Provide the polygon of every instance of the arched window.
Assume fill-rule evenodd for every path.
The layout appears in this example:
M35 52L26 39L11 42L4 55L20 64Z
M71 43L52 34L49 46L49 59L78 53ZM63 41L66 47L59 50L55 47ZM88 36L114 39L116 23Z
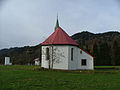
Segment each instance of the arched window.
M46 48L46 60L49 60L50 58L49 52L49 48Z
M73 48L71 48L71 61L73 61Z

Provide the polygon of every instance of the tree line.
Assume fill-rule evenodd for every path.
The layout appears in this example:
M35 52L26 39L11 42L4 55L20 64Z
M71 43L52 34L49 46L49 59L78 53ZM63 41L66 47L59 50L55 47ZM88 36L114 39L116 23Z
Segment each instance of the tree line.
M79 45L79 47L83 49L88 52L94 56L94 61L95 65L120 65L120 33L118 32L109 32L96 34L85 31L83 32L77 33L71 36ZM34 64L34 59L39 58L40 58L41 61L41 45L37 45L35 46L30 46L20 47L16 47L8 49L4 49L0 50L0 64L4 64L4 57L8 56L11 57L12 63L15 64L25 65L28 64Z
M79 46L94 56L94 64L97 65L120 65L120 33L118 32L109 32L96 34L85 31L83 32L74 34L74 35L71 37L79 43Z
M100 43L96 43L93 45L93 49L94 61L95 65L120 65L120 48L117 41L114 41L111 47L107 42Z

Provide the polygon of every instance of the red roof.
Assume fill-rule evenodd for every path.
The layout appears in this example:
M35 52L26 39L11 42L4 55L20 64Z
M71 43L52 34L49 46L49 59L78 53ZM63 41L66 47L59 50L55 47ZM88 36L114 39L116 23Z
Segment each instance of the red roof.
M58 44L63 45L73 45L78 46L78 45L66 32L60 27L59 27L54 31L56 32L52 32L54 33L50 35L45 41L40 44L43 45L58 45L56 44L60 45Z

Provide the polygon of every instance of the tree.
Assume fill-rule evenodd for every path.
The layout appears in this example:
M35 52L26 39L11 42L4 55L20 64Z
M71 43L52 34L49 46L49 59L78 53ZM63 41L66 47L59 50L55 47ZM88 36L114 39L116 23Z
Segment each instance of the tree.
M50 58L47 58L48 62L48 65L49 69L52 69L54 64L57 63L63 62L62 61L61 57L66 57L62 54L65 53L60 51L62 50L59 50L56 46L50 45L52 46L46 47L49 49L49 53L50 54L46 53L46 57L48 57Z
M110 49L107 43L105 42L103 43L101 43L100 46L99 56L100 60L98 61L100 61L99 64L102 65L111 65L110 51Z
M99 65L99 57L98 46L96 42L95 42L93 46L93 54L95 58L94 59L94 63L95 65Z
M113 53L112 57L113 55L112 60L112 65L120 65L120 48L116 40L115 42L114 40L113 45Z

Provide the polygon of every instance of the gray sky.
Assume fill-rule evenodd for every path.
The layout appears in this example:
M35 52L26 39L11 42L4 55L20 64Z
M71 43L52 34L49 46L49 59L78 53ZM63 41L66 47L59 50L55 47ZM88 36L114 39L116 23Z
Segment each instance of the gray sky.
M16 47L20 47L30 45L36 45L40 43L48 37L54 30L57 14L58 13L59 14L59 18L60 26L70 35L72 35L78 32L85 31L89 31L95 33L100 33L110 31L120 31L120 0L0 0L0 49L5 48Z

